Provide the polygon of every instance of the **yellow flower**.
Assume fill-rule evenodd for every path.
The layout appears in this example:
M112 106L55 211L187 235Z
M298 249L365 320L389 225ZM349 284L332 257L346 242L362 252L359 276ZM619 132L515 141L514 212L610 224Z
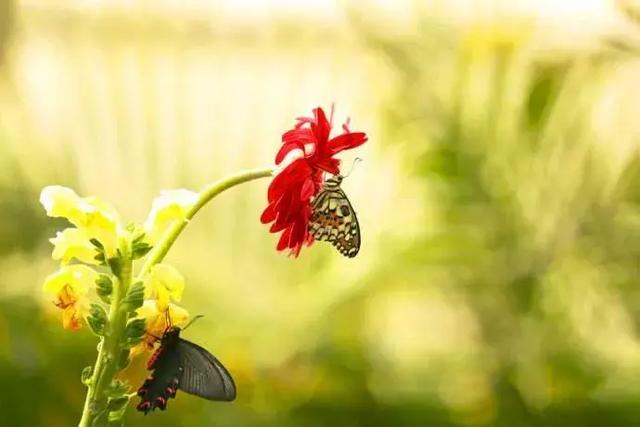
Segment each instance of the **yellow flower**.
M144 224L148 242L154 244L172 224L185 220L187 212L197 201L199 196L198 193L184 189L162 191L160 195L154 199L151 210Z
M47 186L41 191L40 200L49 217L64 217L85 233L88 239L95 238L101 242L108 257L115 255L117 246L118 215L115 209L107 203L95 197L80 198L72 189L60 186Z
M179 302L181 299L185 284L184 279L177 269L167 264L156 264L144 278L145 296L146 299L155 299L158 310L165 311L170 301Z
M165 310L159 310L155 300L145 300L143 306L137 310L137 317L145 320L145 335L142 341L131 349L131 356L133 357L147 350L152 350L157 340L161 338L168 326L176 326L185 322L189 317L189 313L184 309L174 304L168 304Z
M84 263L97 265L99 262L94 259L97 254L96 248L90 242L87 236L82 230L75 228L67 228L61 232L57 232L56 236L49 241L54 245L52 256L53 260L61 260L62 264L67 264L74 259Z
M70 265L61 267L60 269L46 278L43 286L45 291L55 296L54 304L59 308L63 310L63 328L75 330L80 328L82 319L88 314L89 308L89 301L86 295L99 275L91 268L83 265Z

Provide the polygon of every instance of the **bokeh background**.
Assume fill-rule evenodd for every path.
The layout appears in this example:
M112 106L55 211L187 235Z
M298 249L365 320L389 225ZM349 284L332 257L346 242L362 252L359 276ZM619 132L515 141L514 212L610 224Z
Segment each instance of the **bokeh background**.
M144 417L129 408L128 426L640 426L640 185L640 2L631 0L368 0L345 2L302 0L76 1L0 0L0 426L69 426L77 424L85 395L79 371L94 362L96 340L87 329L74 333L62 330L58 314L41 291L42 278L55 269L48 241L60 224L46 217L37 199L43 185L60 184L112 201L127 219L142 221L154 196L163 188L198 188L228 173L269 164L293 118L335 102L337 124L351 115L354 129L367 131L371 142L344 157L345 165L356 155L366 159L343 184L361 219L363 249L355 260L344 259L327 244L317 244L294 260L275 252L276 239L258 219L266 201L267 180L245 184L219 197L196 217L168 257L188 278L183 305L192 313L207 316L185 334L221 358L236 377L240 396L235 404L212 403L182 394L163 412ZM143 360L136 360L126 377L135 385L144 378Z

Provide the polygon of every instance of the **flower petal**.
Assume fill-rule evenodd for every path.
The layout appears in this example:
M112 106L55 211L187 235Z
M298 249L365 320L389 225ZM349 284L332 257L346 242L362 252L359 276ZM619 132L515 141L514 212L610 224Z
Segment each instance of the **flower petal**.
M47 186L41 191L40 201L49 216L54 217L64 217L84 232L88 238L95 238L103 244L107 256L115 255L117 247L118 213L112 206L96 197L81 198L71 189L60 186Z
M173 223L185 220L186 216L188 212L198 200L199 194L190 190L182 189L162 191L160 195L154 199L151 210L144 224L144 226L147 236L147 240L152 244L156 242Z
M302 201L306 201L311 199L315 193L316 188L312 179L307 179L303 182L300 194L300 198Z
M260 220L263 224L266 224L271 222L275 220L276 216L275 205L275 203L271 204L269 204L265 209L261 215Z
M145 337L142 342L132 348L131 353L132 357L141 353L147 350L151 350L158 338L162 337L167 328L167 316L172 326L184 323L189 317L189 313L181 307L174 304L168 304L165 310L159 310L156 300L145 300L142 306L137 311L137 317L145 320Z
M315 121L311 123L311 128L313 132L316 137L316 142L319 146L320 151L322 146L326 145L331 129L331 124L327 119L325 114L322 108L317 107L314 112Z
M271 202L281 197L283 193L287 192L292 185L297 185L307 179L312 174L312 170L308 163L305 159L301 158L295 160L282 170L272 181L268 190L268 200Z
M49 275L45 280L43 287L44 291L56 295L65 290L71 293L73 297L78 298L86 295L91 286L93 286L98 277L98 273L87 265L69 265L63 266L57 271Z
M63 327L70 330L78 330L82 327L83 320L89 313L89 308L88 299L83 299L77 303L69 306L63 309L63 313L62 317Z
M361 132L355 133L345 133L334 138L329 141L327 145L327 153L332 156L342 151L347 149L351 149L359 146L365 143L368 139L365 133Z
M152 298L156 299L158 310L165 311L170 301L180 302L185 285L184 278L177 269L167 264L156 264L146 276L144 280L145 292L145 298Z
M288 248L291 236L291 230L293 226L291 225L285 229L280 238L277 245L277 251L281 251Z
M60 232L57 232L56 236L49 241L54 245L52 256L53 260L60 260L63 264L67 264L74 259L84 263L97 265L98 261L95 258L97 251L93 244L89 241L89 238L83 230L76 228L68 228Z
M337 176L340 172L339 165L340 167L340 160L330 157L319 159L315 160L315 166L319 169L330 173Z
M82 320L89 312L89 302L86 295L89 289L95 282L99 274L89 267L84 265L72 265L61 267L58 271L50 275L45 279L44 290L49 293L55 295L54 305L63 310L63 328L75 330L80 328Z
M62 217L70 219L75 219L81 217L88 208L88 206L83 206L83 201L72 189L61 186L54 185L44 187L40 195L40 202L46 210L48 216L53 217Z

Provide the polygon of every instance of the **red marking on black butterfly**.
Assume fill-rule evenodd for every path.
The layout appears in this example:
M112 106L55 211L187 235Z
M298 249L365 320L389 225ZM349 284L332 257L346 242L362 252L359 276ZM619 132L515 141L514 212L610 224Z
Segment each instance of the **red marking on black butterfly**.
M236 396L236 389L235 384L230 374L220 361L205 349L191 342L179 337L181 329L177 327L172 327L163 334L159 348L151 357L148 363L148 369L153 370L152 376L145 381L138 391L141 400L136 409L146 414L158 408L165 411L169 398L175 398L178 389L203 398L214 401L233 401Z
M155 364L157 360L161 354L164 348L162 346L157 349L156 349L147 362L147 370L153 370Z

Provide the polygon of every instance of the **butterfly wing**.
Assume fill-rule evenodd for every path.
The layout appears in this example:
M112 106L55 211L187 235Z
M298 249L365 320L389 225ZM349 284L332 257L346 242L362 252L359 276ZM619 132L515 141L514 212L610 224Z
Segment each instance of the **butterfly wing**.
M179 339L178 344L178 348L181 370L181 376L179 380L179 389L191 394L210 400L219 401L233 401L236 396L236 389L235 384L230 374L220 361L205 349L193 343L183 339Z
M179 355L176 350L175 343L171 343L160 347L150 361L149 366L153 373L138 390L137 394L141 397L141 400L136 409L146 414L156 408L165 409L167 405L168 399L175 397L179 382L180 372L180 360Z
M321 240L330 242L343 255L351 258L356 256L359 251L361 241L359 224L355 212L343 190L339 188L324 189L317 195L312 204L312 209L313 213L310 223L310 232L316 240Z

